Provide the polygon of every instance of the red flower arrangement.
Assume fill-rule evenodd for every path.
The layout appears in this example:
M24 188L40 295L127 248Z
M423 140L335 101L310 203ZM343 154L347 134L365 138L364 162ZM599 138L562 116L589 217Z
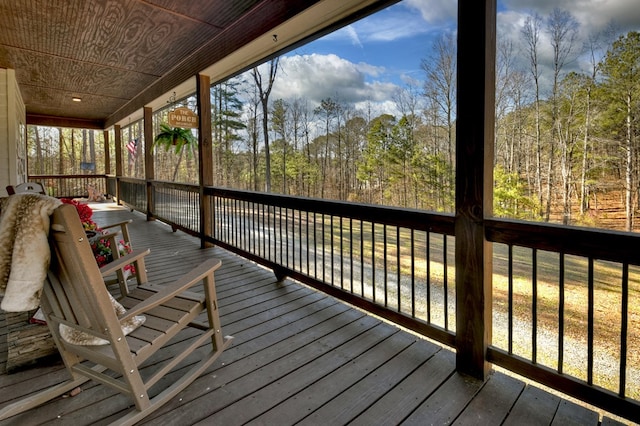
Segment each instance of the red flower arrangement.
M61 201L64 203L74 205L79 215L85 231L89 235L104 235L108 233L97 226L97 225L92 219L93 210L86 204L81 203L75 200L62 198ZM91 246L98 265L100 268L113 260L113 254L111 246L111 241L107 239L98 239L92 241ZM131 252L131 248L128 242L120 240L117 248L120 256ZM124 266L125 273L129 276L135 273L134 264Z

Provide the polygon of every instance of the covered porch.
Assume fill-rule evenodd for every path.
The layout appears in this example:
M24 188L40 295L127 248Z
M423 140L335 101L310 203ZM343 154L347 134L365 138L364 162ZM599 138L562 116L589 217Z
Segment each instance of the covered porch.
M147 263L150 280L157 283L169 282L206 258L215 257L222 259L222 267L215 273L224 333L234 335L234 345L225 351L218 362L176 398L144 421L153 424L335 424L389 425L402 424L532 424L583 425L616 424L614 417L569 400L502 372L493 372L485 382L456 372L454 351L400 328L290 279L278 280L270 270L219 247L201 249L199 240L181 232L172 232L171 227L159 221L146 221L145 215L111 204L95 208L94 217L99 224L132 218L131 233L137 247L153 247ZM1 425L50 424L94 425L107 423L128 407L128 399L105 387L87 383L77 396L58 399L0 423ZM0 374L1 405L62 381L67 373L60 361L50 360L8 375ZM3 312L0 317L0 362L6 362L6 330ZM171 357L170 347L160 353L164 357Z
M51 183L57 196L79 196L73 190L90 184L136 212L117 210L96 213L107 223L133 214L132 235L136 246L153 248L148 264L151 278L160 282L184 273L192 263L209 256L221 257L224 266L216 275L225 333L237 338L220 362L176 399L149 418L148 422L254 424L333 423L463 423L607 424L613 419L495 370L501 367L633 421L640 421L638 394L638 256L630 249L639 243L638 235L501 219L493 217L494 105L496 1L459 0L455 215L227 189L213 186L210 85L254 64L395 1L349 2L350 10L340 9L345 3L326 0L312 4L332 5L342 13L330 22L297 21L290 39L280 32L281 45L255 49L241 61L232 55L254 41L273 43L271 29L308 9L308 2L243 2L252 13L195 52L164 76L147 84L145 90L96 119L74 104L73 117L27 112L27 124L103 129L106 143L112 133L116 158L105 158L106 174L73 176L32 175L27 178ZM197 184L172 183L156 180L150 143L144 151L144 179L124 176L126 150L121 130L130 116L142 116L144 140L154 140L153 112L169 92L188 81L189 91L195 89L200 126L198 130L199 180ZM1 424L46 423L90 424L104 422L125 408L125 400L98 386L85 388L77 397L57 400ZM40 366L0 378L3 398L15 398L58 380L65 371L59 366ZM603 309L621 313L615 324L602 324L598 313ZM553 302L543 292L543 273L553 274ZM528 298L521 300L515 287L525 275ZM577 307L565 296L578 285L582 291ZM600 297L615 288L616 298L602 305ZM272 12L270 20L255 19L264 11ZM614 359L598 357L605 346ZM579 329L578 345L569 330ZM574 270L581 270L577 285ZM261 22L257 29L247 22ZM40 96L36 86L28 88Z

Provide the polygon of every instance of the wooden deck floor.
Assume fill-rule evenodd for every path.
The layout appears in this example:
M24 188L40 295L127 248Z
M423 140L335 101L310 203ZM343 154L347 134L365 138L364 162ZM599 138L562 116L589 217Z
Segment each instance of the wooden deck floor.
M218 424L227 426L244 424L261 425L397 425L458 424L581 425L616 424L611 419L501 373L496 373L484 384L461 376L454 371L455 357L454 353L347 306L330 297L289 280L278 284L272 272L219 248L201 250L197 240L157 222L146 222L141 215L122 210L95 211L94 217L100 224L133 217L132 238L135 248L150 247L152 252L147 261L150 279L155 282L169 282L205 258L218 257L224 262L215 275L224 334L235 336L234 343L209 370L186 389L183 393L146 419L145 423L160 425ZM31 411L4 421L0 425L73 425L104 424L118 417L129 402L111 389L88 382L78 396L57 399ZM6 356L6 327L4 315L0 315L0 407L10 401L60 381L66 373L60 362L39 365L11 374L3 373Z

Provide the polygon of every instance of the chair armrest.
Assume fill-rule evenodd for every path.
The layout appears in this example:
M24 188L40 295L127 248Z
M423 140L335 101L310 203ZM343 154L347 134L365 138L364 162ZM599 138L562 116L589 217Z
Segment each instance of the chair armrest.
M143 260L144 257L150 253L150 248L145 250L135 250L125 255L120 257L105 265L100 268L101 273L103 277L112 273L113 273L127 265L132 263L138 260Z
M116 231L118 232L110 233L104 233L106 234L97 233L93 236L88 238L89 244L93 244L102 240L110 240L112 244L117 244L117 240L116 238L120 235L120 231Z
M102 227L103 230L106 229L114 228L119 227L123 236L123 238L125 242L130 244L131 240L128 229L128 225L132 223L134 221L131 219L124 221L106 225Z
M102 229L106 229L113 228L119 226L127 225L133 222L132 218L128 220L124 221L110 224L102 226L104 225L101 225L100 228Z
M131 308L127 312L120 320L125 321L133 317L141 314L169 300L178 294L204 279L208 275L213 275L213 272L221 266L221 261L218 259L209 259L198 266L171 284L164 286L154 295L142 301Z

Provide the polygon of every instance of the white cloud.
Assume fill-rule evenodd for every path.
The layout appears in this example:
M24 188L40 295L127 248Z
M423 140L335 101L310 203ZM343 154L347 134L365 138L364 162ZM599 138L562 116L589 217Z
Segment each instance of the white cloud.
M390 7L381 14L375 14L326 36L325 40L335 40L346 39L361 47L364 44L375 42L389 42L401 40L423 34L437 32L452 25L456 20L457 6L455 1L445 0L432 1L428 0L406 0L398 4Z
M457 2L449 0L405 0L403 3L407 6L418 10L425 21L431 24L439 24L445 22L457 21Z
M638 0L500 0L504 7L517 13L526 14L536 12L542 16L547 16L554 8L558 8L570 11L580 24L582 34L588 34L600 31L607 27L612 22L616 23L620 30L625 33L632 30L640 31L640 5Z
M361 48L363 47L358 35L353 25L348 25L345 29L346 32L354 45L359 47Z
M384 70L379 67L364 63L356 64L334 54L323 55L318 54L301 55L285 56L281 58L279 76L274 85L271 99L279 99L292 100L298 98L305 98L315 107L322 100L330 97L346 103L353 104L359 102L388 100L391 94L398 87L390 83L375 82L368 82L369 79L374 78L382 74Z
M415 36L419 34L428 32L429 28L425 24L421 17L407 9L397 9L399 10L387 12L383 17L376 16L360 22L355 25L362 38L369 42L386 42L395 41Z
M374 78L384 73L383 68L364 63L353 63L334 54L287 55L280 58L277 76L270 97L270 102L280 99L290 102L297 100L304 100L312 112L324 99L331 98L342 104L354 108L360 115L369 114L374 117L384 113L399 116L397 108L392 99L399 87L392 83L378 81ZM240 91L248 94L247 90L253 83L248 73L244 79L245 88ZM310 125L312 135L316 135L314 130L318 125L321 133L325 130L320 123L312 120ZM268 64L262 64L259 69L264 79L268 74ZM248 114L247 107L249 103L245 103L245 109L244 114Z

